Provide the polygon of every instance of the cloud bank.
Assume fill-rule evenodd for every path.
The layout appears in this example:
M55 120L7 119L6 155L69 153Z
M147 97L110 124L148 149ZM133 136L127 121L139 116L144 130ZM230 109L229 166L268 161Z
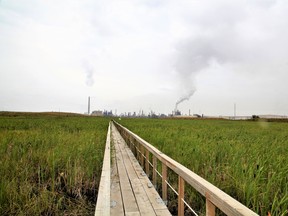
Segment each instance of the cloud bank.
M30 0L20 3L16 0L0 1L0 92L0 110L57 110L62 107L71 111L83 112L86 108L87 95L93 97L95 109L117 109L117 100L125 113L136 106L149 107L152 103L154 111L167 113L174 109L175 103L179 104L178 108L187 110L191 108L196 112L207 112L213 114L223 114L231 112L225 107L236 102L242 105L243 114L264 113L287 113L288 105L283 98L288 98L286 81L288 77L287 73L288 3L284 0L257 0L245 1L239 0L197 1L147 1L143 0L127 1L94 1L90 0L78 1L74 0L58 2L54 0L42 2ZM30 104L31 98L40 103ZM41 98L52 98L49 103ZM221 106L215 106L215 97ZM153 94L156 98L149 100ZM150 97L140 97L147 94ZM130 104L128 98L133 98ZM135 97L140 99L135 103ZM124 100L126 105L122 105Z

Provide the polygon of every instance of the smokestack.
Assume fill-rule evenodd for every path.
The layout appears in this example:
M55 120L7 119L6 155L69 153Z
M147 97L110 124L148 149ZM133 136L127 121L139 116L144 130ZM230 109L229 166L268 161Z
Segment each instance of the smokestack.
M88 115L90 115L90 95L88 98Z

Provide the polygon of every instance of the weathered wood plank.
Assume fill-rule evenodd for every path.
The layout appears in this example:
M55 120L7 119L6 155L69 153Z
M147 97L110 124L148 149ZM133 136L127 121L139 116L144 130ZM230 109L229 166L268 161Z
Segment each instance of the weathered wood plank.
M103 164L102 168L101 179L100 181L98 194L96 207L95 212L95 216L99 216L110 215L110 165L110 129L111 124L109 124L106 141L104 156Z
M117 163L112 163L111 176L111 209L110 211L111 215L141 215L145 216L156 215L171 215L170 213L152 184L139 163L128 146L120 135L113 124L111 127L112 138L115 150L115 157L112 153L112 161ZM114 201L115 206L113 206L113 200Z
M145 158L146 156L145 165L145 170L148 177L149 175L149 168L150 164L149 163L149 156L150 154L148 150L145 150Z
M117 154L116 159L119 175L120 184L123 201L124 207L124 211L126 215L129 212L137 212L139 211L134 194L132 189L130 183L125 166L123 160L122 156L123 155L115 153ZM120 149L119 145L121 144L119 140L117 139L115 139L115 146L116 152L119 151L120 153Z
M122 143L120 140L120 136L117 141L118 145L116 149L118 152L118 157L121 151L121 157L120 157L125 165L126 171L132 187L139 209L140 215L157 215L153 207L152 208L153 203L156 208L162 209L161 214L170 215L170 213L166 207L163 203L158 201L161 199L158 194L154 188L148 188L149 184L147 183L150 182L147 176L142 174L143 170L131 151L127 145L121 145L120 142ZM147 194L146 189L148 189L151 191L155 190L155 193L151 193ZM127 212L125 208L125 214L138 214L135 212ZM151 201L149 196L149 195L151 196ZM124 144L126 142L123 140ZM123 199L125 199L124 197L123 195ZM137 164L137 166L134 165Z
M145 173L143 174L143 170L141 167L141 166L137 160L135 160L135 158L133 154L129 148L125 148L125 149L130 159L132 165L133 165L135 172L137 175L147 195L146 195L149 199L152 206L157 215L158 215L158 209L159 211L159 215L160 213L163 215L171 215L166 206L162 200L158 193L155 189L151 183L151 182ZM127 163L129 163L128 160Z
M151 215L155 215L155 212L145 191L142 184L141 185L140 179L136 178L137 179L131 180L131 184L132 184L136 199L139 209L141 215L147 215L147 216Z
M156 189L157 186L157 172L156 174L157 166L157 159L155 155L152 156L153 164L153 169L152 178L153 184Z
M123 139L118 141L121 142L121 146L119 143L119 149L121 153L123 161L123 164L124 162L128 177L130 181L131 186L134 193L139 210L140 214L143 215L155 215L155 213L142 185L139 178L138 177L132 164L136 162L131 161L129 155L127 151L131 151L130 150ZM138 163L137 160L136 163Z
M127 216L140 216L141 215L140 212L136 211L138 212L128 212L124 215Z
M116 160L116 155L115 148L113 145L113 141L112 143L111 150L112 150L111 154L112 158L111 173L111 182L110 197L111 202L110 213L111 215L115 215L124 216L124 212L122 198L120 186L120 183L118 171Z
M144 169L144 155L143 157L144 153L144 148L142 144L140 147L140 159L141 165Z
M172 214L166 209L168 208L164 209L155 209L156 213L157 216L165 216L170 215ZM166 212L168 211L168 213Z
M207 199L206 200L206 216L215 216L215 205L212 203Z
M165 202L167 202L167 182L166 184L167 178L167 166L164 164L162 164L162 197Z
M178 176L178 216L184 216L184 201L183 203L184 198L185 184L185 182L181 176Z
M170 213L158 193L153 186L150 180L145 176L143 177L141 173L137 173L142 184L149 199L152 205L154 210L163 209L161 210L166 210L167 215L170 215ZM140 167L140 164L139 165Z

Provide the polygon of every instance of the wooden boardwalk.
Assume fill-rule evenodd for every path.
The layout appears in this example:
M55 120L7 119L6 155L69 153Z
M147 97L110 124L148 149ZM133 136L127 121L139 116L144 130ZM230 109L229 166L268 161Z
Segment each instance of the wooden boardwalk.
M95 214L96 216L105 215L123 215L132 216L141 215L145 216L156 215L171 215L166 206L152 184L135 157L118 131L114 124L110 124L107 135L107 137L104 158L102 171ZM111 154L112 160L109 158ZM110 166L110 161L112 162Z
M172 159L144 140L140 137L116 122L111 122L108 129L102 171L95 212L95 216L106 215L171 215L166 206L150 181L132 152L132 150L148 174L152 170L152 179L156 186L157 173L161 178L162 194L162 198L167 201L167 185L178 197L178 216L184 216L188 210L195 215L198 215L185 200L185 184L189 184L200 194L205 197L206 203L206 216L216 216L216 207L227 215L236 216L257 216L258 214L254 212L221 190L176 161ZM168 180L168 170L178 175L178 189L173 188ZM161 163L161 175L157 169L157 163ZM150 164L153 169L149 171Z
M112 215L171 215L166 206L155 189L131 151L123 139L114 125L113 124L111 128L112 136L112 143L114 147L112 151L111 183L110 200L111 204L110 213Z

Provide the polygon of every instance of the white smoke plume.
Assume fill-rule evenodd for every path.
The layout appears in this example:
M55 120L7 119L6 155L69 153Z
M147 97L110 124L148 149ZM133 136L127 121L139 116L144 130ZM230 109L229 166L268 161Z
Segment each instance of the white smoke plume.
M175 111L179 110L178 109L178 104L179 104L186 100L189 100L191 96L195 93L196 89L191 89L188 93L188 94L181 97L176 103L175 107Z
M178 56L176 64L176 69L178 76L180 80L181 87L184 93L177 101L175 106L175 110L177 110L179 104L185 101L190 99L190 97L194 94L196 90L195 79L196 75L206 68L209 67L211 60L216 58L217 61L224 61L225 57L221 56L221 53L217 53L217 50L213 46L213 41L204 38L200 39L188 40L182 42L178 47L177 52L178 50Z
M236 62L240 60L245 52L238 44L239 40L237 35L235 32L235 28L245 14L244 12L228 1L223 1L221 7L214 7L208 17L205 16L201 17L191 17L191 27L197 23L193 23L193 19L201 23L201 28L205 29L202 33L196 34L181 41L176 48L177 52L176 69L181 87L184 93L183 96L178 99L176 103L176 107L184 101L189 100L196 90L195 80L197 75L202 71L209 68L212 62L216 62L219 64L224 64L227 62ZM223 13L223 10L233 12Z
M84 72L86 75L86 81L85 81L87 86L93 86L94 82L94 78L93 77L94 73L94 69L93 65L89 62L87 61L83 61L82 64L83 70L84 68Z

